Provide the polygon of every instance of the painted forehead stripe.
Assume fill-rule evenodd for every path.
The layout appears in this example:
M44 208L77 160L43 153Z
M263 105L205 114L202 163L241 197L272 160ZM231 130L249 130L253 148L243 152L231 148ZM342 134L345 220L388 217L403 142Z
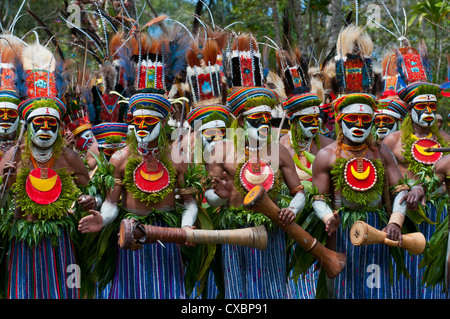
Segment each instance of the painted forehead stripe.
M374 112L373 108L366 104L360 103L355 103L344 107L341 112L344 114L354 113L363 114L369 114L373 115L375 113Z

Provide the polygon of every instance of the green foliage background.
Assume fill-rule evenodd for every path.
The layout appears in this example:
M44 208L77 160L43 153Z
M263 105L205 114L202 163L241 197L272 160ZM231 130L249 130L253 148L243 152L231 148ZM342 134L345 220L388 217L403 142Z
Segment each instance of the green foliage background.
M227 26L236 32L252 32L261 44L267 42L264 36L269 37L280 46L299 46L304 54L310 57L310 65L321 65L325 57L336 42L337 36L345 18L349 12L353 11L353 22L355 22L356 1L351 0L195 0L122 0L132 18L144 8L140 21L142 25L157 15L164 14L184 24L188 29L201 31L201 27L192 15L196 12L205 23L211 25L213 20L215 25L223 28ZM374 0L372 1L358 1L358 25L365 25L375 44L373 58L378 65L386 50L399 43L393 35L380 27L371 27L366 25L375 8L379 8L381 25L395 34L405 26L404 8L406 14L407 36L413 46L417 46L419 40L424 39L427 44L435 83L443 84L448 76L446 53L450 53L450 0ZM26 12L26 7L36 14L48 27L53 35L59 40L59 44L65 56L73 59L80 63L84 56L83 50L67 44L71 39L71 32L65 22L58 16L66 11L71 2L79 4L84 10L95 10L95 3L114 17L122 8L121 1L115 0L27 0L21 11L21 16L14 28L14 34L24 35L38 25ZM0 5L0 13L1 23L4 30L9 28L22 2L18 0L1 0ZM446 119L450 109L450 99L444 97L439 106L439 112ZM41 42L47 42L50 36L41 28L36 30ZM272 68L276 67L274 50L270 50L269 61ZM88 67L95 69L98 64L88 56ZM24 40L31 42L35 36L30 32ZM157 27L150 32L158 32ZM175 22L165 21L167 25ZM444 127L449 130L448 122Z

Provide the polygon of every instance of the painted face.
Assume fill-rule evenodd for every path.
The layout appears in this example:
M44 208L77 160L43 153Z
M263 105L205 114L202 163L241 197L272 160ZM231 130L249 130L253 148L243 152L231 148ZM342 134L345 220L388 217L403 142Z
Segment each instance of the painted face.
M10 135L16 130L19 124L19 116L18 111L13 109L7 108L1 108L0 111L0 135L6 135L4 136Z
M59 123L56 117L50 116L35 116L31 121L31 139L34 144L39 147L43 148L47 148L51 147L56 140L58 136Z
M417 124L422 127L429 127L433 125L436 119L435 117L436 109L436 102L419 102L414 104L411 110L411 115L413 122Z
M393 117L388 115L382 114L379 115L376 115L374 120L374 124L376 128L376 132L377 136L381 139L383 139L391 132L397 131L398 127L397 120Z
M161 119L157 117L149 115L139 115L134 117L133 121L134 131L136 137L139 144L147 144L155 139L159 136L161 128Z
M309 139L315 136L316 136L317 133L319 129L319 114L306 114L298 117L298 119L303 135L304 136Z
M249 139L257 141L266 141L269 135L270 131L270 126L272 117L270 112L261 112L249 115L245 119L247 124L246 128Z
M82 133L79 138L76 145L77 149L82 150L86 150L92 145L93 141L93 135L91 130L87 130L83 132Z
M203 146L206 147L211 147L218 141L222 140L225 136L226 130L225 128L218 128L214 127L216 128L208 128L203 130L202 133L202 138Z
M372 124L373 117L371 114L359 113L351 113L345 114L342 118L342 126L343 134L351 141L355 143L361 143L369 136Z

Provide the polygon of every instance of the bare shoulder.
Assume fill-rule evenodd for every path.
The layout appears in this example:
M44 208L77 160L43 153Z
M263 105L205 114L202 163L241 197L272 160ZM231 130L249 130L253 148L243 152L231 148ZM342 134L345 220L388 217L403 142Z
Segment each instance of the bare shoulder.
M321 135L319 135L320 142L321 148L323 148L335 142L335 140L331 138Z
M63 147L62 152L62 154L64 158L68 165L70 165L70 166L79 164L80 162L83 163L82 160L78 154L72 149L65 147Z
M120 167L124 165L127 161L130 155L130 151L129 146L125 146L125 147L116 151L111 157L109 161L109 163L110 163L116 167Z
M390 133L383 139L382 144L384 144L390 147L401 141L402 136L402 132L400 131L397 131Z
M336 156L336 152L337 142L335 141L331 143L326 146L321 148L318 152L314 160L314 166L329 166L333 164L335 160Z

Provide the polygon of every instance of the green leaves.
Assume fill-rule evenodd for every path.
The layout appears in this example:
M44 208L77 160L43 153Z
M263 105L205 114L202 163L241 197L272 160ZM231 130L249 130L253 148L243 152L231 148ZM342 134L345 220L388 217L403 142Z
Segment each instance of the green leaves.
M423 258L419 265L419 268L425 268L422 283L427 287L433 287L438 284L442 284L444 289L446 288L445 271L445 264L447 260L448 246L448 214L445 219L439 225L428 242L426 249L423 253Z

